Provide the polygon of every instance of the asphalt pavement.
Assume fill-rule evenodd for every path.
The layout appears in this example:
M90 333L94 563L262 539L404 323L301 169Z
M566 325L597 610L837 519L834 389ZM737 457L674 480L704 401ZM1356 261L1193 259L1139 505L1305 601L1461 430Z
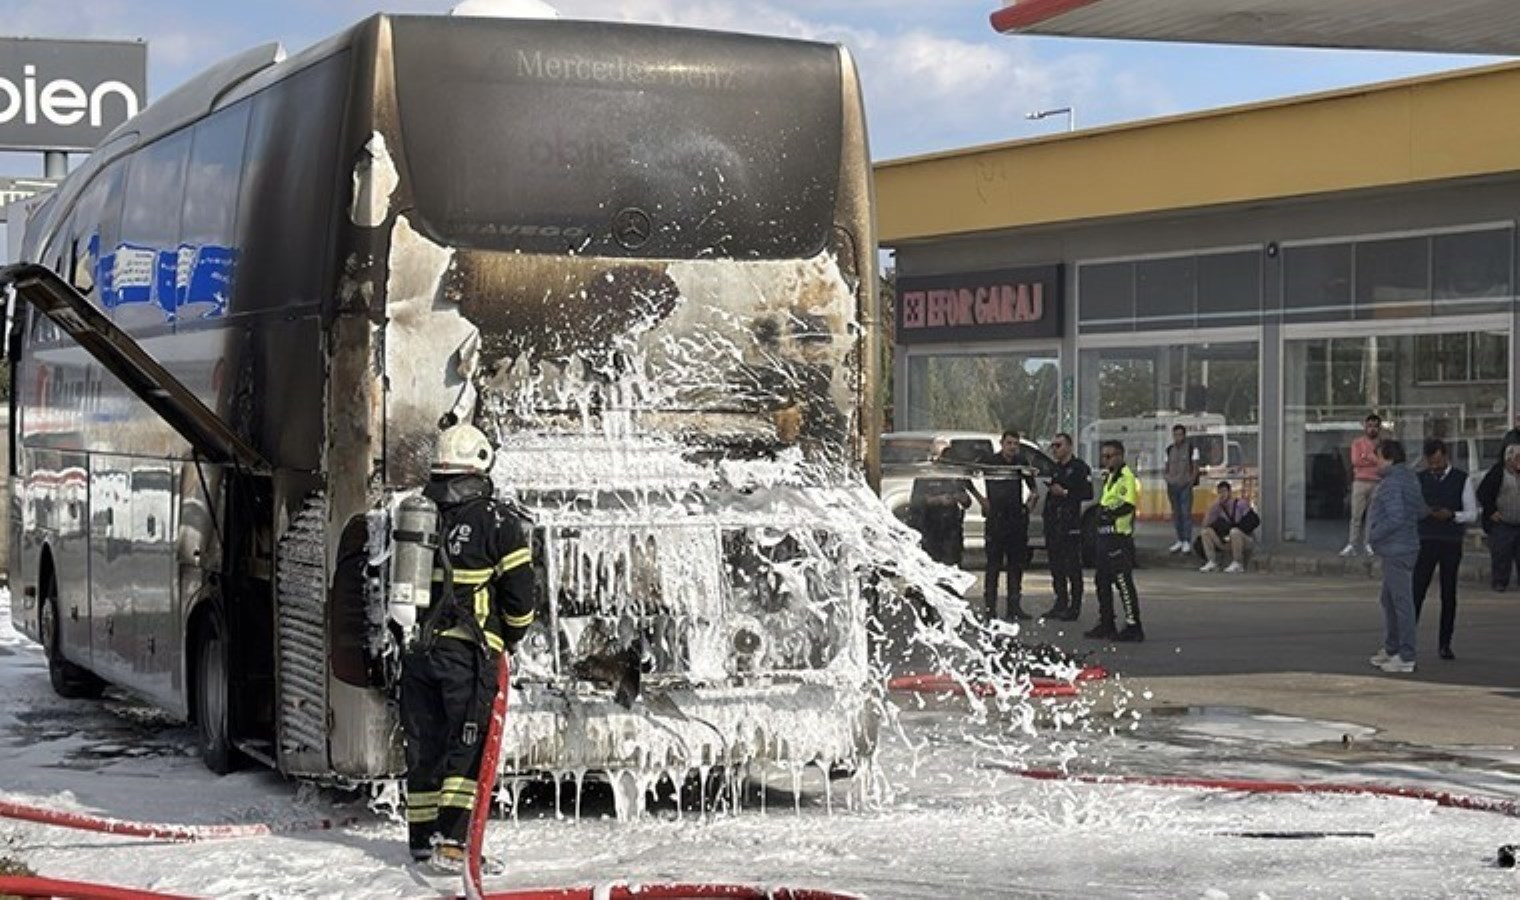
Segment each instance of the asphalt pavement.
M1436 747L1488 748L1500 753L1520 742L1520 592L1497 594L1464 583L1460 591L1453 645L1456 660L1441 660L1436 653L1439 601L1434 586L1420 621L1418 671L1405 675L1387 675L1373 668L1367 659L1381 646L1383 623L1378 597L1379 582L1365 577L1286 576L1256 572L1236 575L1198 573L1192 567L1148 566L1135 572L1146 636L1143 644L1116 644L1080 637L1097 619L1097 605L1089 571L1081 622L1034 621L1026 624L1028 638L1083 652L1152 692L1151 707L1234 707L1375 727L1381 741ZM1048 611L1053 601L1048 571L1038 566L1025 574L1025 609L1033 614ZM980 580L969 595L982 597Z

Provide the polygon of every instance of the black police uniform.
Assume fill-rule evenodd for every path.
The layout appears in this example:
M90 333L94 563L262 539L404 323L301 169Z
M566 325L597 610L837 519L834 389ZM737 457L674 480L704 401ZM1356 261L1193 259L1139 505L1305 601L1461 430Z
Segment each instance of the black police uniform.
M1082 503L1093 498L1091 469L1082 459L1072 456L1064 463L1055 463L1049 485L1063 487L1067 493L1063 498L1047 492L1043 513L1043 522L1055 598L1055 603L1046 617L1069 621L1079 619L1083 596L1082 545Z
M986 566L985 575L985 600L988 618L994 617L1000 576L1006 570L1008 581L1007 593L1009 618L1027 617L1021 607L1023 570L1028 552L1029 513L1022 488L1035 489L1034 478L1026 473L1002 478L993 471L987 471L986 478L988 510L985 523ZM982 460L987 467L1030 466L1027 455L1021 450L1015 453L1011 460L1000 453L993 453Z
M909 506L909 525L919 531L922 537L922 546L931 559L946 565L959 566L964 556L964 525L965 511L972 501L966 479L938 478L921 478L915 480Z
M429 608L419 611L420 636L405 658L401 682L402 721L407 741L407 813L410 849L415 859L427 859L435 842L465 843L486 733L495 696L499 654L514 647L534 619L532 570L527 525L510 507L492 498L492 482L479 474L434 478L422 492L440 507L440 533L448 565L435 568ZM453 597L445 597L445 585L452 577Z

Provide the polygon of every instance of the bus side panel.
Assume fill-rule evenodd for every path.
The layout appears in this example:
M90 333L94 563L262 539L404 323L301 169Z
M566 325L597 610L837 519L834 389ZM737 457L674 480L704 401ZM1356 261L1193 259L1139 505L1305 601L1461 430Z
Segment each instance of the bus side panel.
M132 598L135 629L129 655L137 688L157 704L178 715L185 715L187 698L180 675L184 650L181 638L181 585L176 549L181 534L179 509L181 492L187 481L193 491L196 480L194 466L177 460L136 459L132 468L132 505L130 526L126 534L135 577L142 580L133 587Z
M398 146L390 119L395 93L390 20L381 16L356 35L352 53L354 64L334 184L341 188L335 217L340 223L338 252L345 265L334 299L328 334L328 377L326 401L328 499L327 554L329 575L339 572L340 537L381 499L375 488L381 482L386 424L382 416L385 381L381 364L389 240L393 196L364 197L384 212L379 222L355 213L360 205L352 196L359 187L358 165L371 160L372 137L380 133L392 147ZM404 771L396 706L376 687L348 682L338 673L355 670L358 660L347 659L329 666L328 685L332 724L330 748L332 771L358 779L389 775ZM361 642L351 634L336 635L333 630L360 619L354 609L331 608L334 603L355 602L356 597L339 595L330 582L328 621L330 653L354 653Z
M891 398L881 395L885 348L885 328L880 309L872 174L862 93L857 70L850 55L841 48L843 134L835 220L849 240L835 242L841 269L856 280L857 316L862 338L855 352L859 381L855 415L856 453L870 485L879 492L881 477L879 442L884 429L883 407Z
M132 685L132 656L136 627L133 617L133 594L147 579L137 572L129 536L132 512L131 480L133 459L125 455L99 453L91 455L89 486L90 513L88 531L91 608L90 625L93 654L91 667L97 674L117 684Z
M58 596L59 648L64 658L86 668L92 668L90 621L91 614L88 545L89 500L88 493L88 457L81 453L48 449L26 451L31 466L25 480L25 494L37 527L35 532L49 555ZM39 598L45 595L46 587L42 582L47 576L39 569L37 586ZM42 548L36 550L40 567Z

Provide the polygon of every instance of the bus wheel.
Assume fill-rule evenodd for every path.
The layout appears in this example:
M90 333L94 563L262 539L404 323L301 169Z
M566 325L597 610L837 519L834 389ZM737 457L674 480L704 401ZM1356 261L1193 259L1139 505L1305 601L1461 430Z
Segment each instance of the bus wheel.
M95 699L100 697L106 687L105 682L87 670L64 659L60 648L61 634L56 579L49 573L44 583L44 592L39 611L39 630L42 644L47 661L51 685L59 696L70 699Z
M213 614L203 620L196 647L195 719L197 723L201 756L208 769L219 775L226 775L237 768L237 753L232 743L230 733L227 644L219 619Z

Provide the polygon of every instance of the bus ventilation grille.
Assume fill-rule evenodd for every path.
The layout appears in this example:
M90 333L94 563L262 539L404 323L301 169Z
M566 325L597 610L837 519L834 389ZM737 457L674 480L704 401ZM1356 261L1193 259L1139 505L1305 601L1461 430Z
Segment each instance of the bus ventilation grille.
M280 541L276 555L280 749L283 755L326 752L326 660L324 604L325 591L326 513L325 498L319 495L309 498Z

